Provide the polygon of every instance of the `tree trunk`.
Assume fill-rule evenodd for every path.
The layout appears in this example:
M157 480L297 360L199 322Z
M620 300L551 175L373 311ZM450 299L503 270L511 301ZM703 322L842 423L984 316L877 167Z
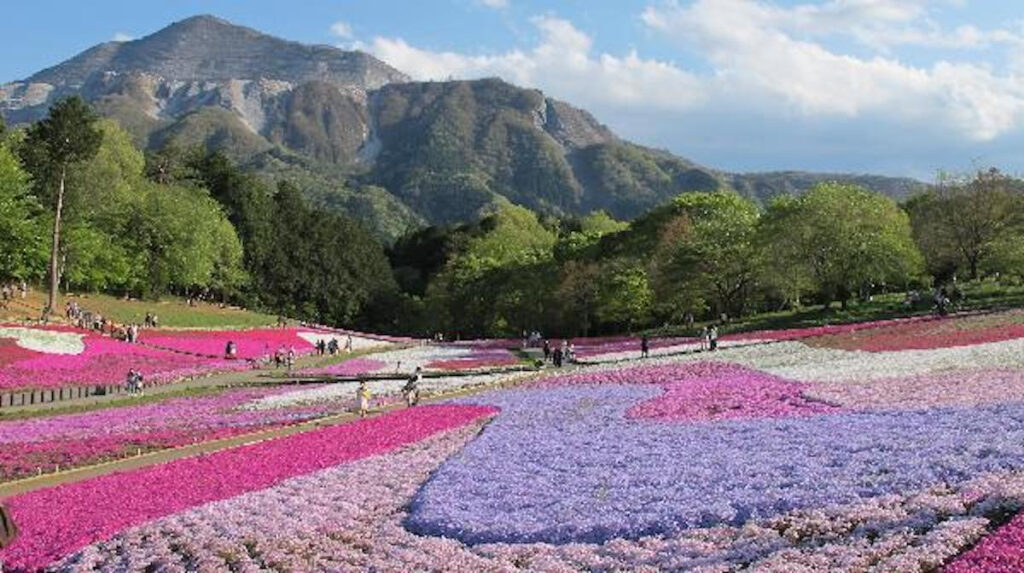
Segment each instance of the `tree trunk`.
M56 309L57 295L59 288L60 274L58 264L60 232L65 186L66 166L62 166L59 182L55 212L55 217L53 231L53 239L50 263L50 288L48 302L46 309L44 309L44 318L48 318Z

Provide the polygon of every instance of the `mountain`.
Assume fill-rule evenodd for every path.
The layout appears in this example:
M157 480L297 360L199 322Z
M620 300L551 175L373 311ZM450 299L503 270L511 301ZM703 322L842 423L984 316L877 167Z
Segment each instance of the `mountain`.
M913 180L865 176L799 173L732 174L710 169L664 151L645 148L619 138L587 112L533 90L516 87L499 79L439 82L411 82L407 76L368 54L282 40L211 16L195 16L134 41L104 43L26 79L0 86L0 111L12 125L40 119L55 100L78 93L130 132L139 147L203 145L223 150L247 167L271 180L292 179L314 201L361 219L389 241L415 226L472 220L508 200L547 215L583 214L600 208L621 219L631 219L680 192L732 189L761 201L781 193L801 192L820 180L835 179L858 182L900 198L921 185Z

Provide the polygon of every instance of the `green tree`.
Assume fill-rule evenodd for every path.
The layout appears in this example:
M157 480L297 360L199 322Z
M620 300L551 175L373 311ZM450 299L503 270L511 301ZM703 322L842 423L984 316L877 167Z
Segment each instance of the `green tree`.
M928 258L929 267L938 271L964 269L972 280L978 278L979 274L998 253L1002 259L1009 237L1018 235L1022 226L1021 213L1021 182L1005 175L995 169L977 171L971 179L943 176L934 190L909 202L908 207L914 227L915 238Z
M35 279L42 276L45 265L45 251L42 208L30 192L31 187L28 175L22 170L16 156L4 145L0 143L0 280L18 279L25 280Z
M853 294L866 286L907 280L922 270L922 258L913 241L908 216L890 198L854 185L824 182L799 198L780 198L769 205L761 228L762 238L769 246L773 271L792 273L794 284L804 284L809 277L827 305L836 299L845 307Z
M259 281L259 291L265 303L273 308L305 319L334 324L355 325L363 316L365 310L373 307L376 297L391 298L397 289L383 248L370 233L355 221L338 215L310 208L299 190L289 182L281 182L273 199L274 218L272 245L268 254L254 279Z
M119 241L118 236L86 223L75 221L66 225L63 271L61 275L67 287L92 291L108 291L117 288L124 288L135 283L137 269L144 268L144 259L136 258L139 253L134 252L125 244Z
M649 285L647 272L639 262L622 259L617 259L602 264L598 279L596 313L598 319L605 323L625 326L630 332L638 324L648 320L653 296Z
M495 333L497 329L509 334L506 329L533 328L533 324L515 324L537 313L521 312L522 308L512 311L513 301L533 302L523 295L523 289L515 290L508 279L508 272L523 273L530 267L550 260L556 236L540 222L535 214L524 208L503 203L498 212L485 218L473 228L463 230L467 237L462 244L462 249L451 257L427 289L427 305L447 320L447 327L463 334L484 335ZM497 303L502 296L506 297L501 305Z
M561 225L561 232L555 247L555 257L560 260L566 260L570 258L579 258L585 256L587 251L595 248L603 237L624 231L629 228L629 224L616 220L603 211L595 211L582 218L563 221Z
M59 101L50 109L48 117L38 122L29 128L24 147L26 151L26 164L39 184L51 185L55 183L53 229L49 273L50 292L44 315L54 311L60 278L59 271L60 234L64 203L65 185L68 168L76 163L89 159L95 155L102 140L102 133L96 126L97 117L93 110L78 96Z
M601 268L597 262L570 260L562 265L559 282L553 295L557 302L559 326L561 332L576 334L587 336L597 319L596 315L598 303Z
M144 251L137 243L144 207L145 194L142 186L143 155L134 145L129 134L112 121L100 119L95 126L102 134L102 140L94 156L71 166L67 169L63 222L66 231L62 240L59 274L64 278L65 288L150 292L145 286L146 279Z
M669 241L664 233L657 249L655 259L660 266L657 272L660 290L682 291L686 301L706 300L713 303L715 312L741 316L746 309L748 295L760 274L761 252L756 238L759 212L752 202L733 193L689 193L678 196L668 205L675 217L685 219L685 232L676 233L674 241ZM681 223L671 219L664 229Z
M678 324L683 322L687 314L696 317L708 310L707 289L691 288L684 279L681 283L679 273L684 270L678 257L683 244L687 242L692 232L692 226L689 218L685 215L678 215L664 222L660 230L658 241L649 260L649 278L654 296L652 311L654 315ZM691 280L695 276L690 274Z
M159 294L170 290L187 291L210 288L222 296L231 294L246 280L242 265L242 246L233 228L227 220L219 204L202 188L147 183L143 187L145 203L141 226L136 231L140 244L140 250L146 254L146 286L152 292Z
M272 195L266 185L254 176L244 173L223 153L214 152L204 155L194 155L188 160L184 171L191 178L187 181L208 189L211 196L221 204L228 219L235 228L244 248L246 268L254 280L253 286L259 289L259 278L261 270L274 248L275 235L274 231L275 219L281 215L274 209Z

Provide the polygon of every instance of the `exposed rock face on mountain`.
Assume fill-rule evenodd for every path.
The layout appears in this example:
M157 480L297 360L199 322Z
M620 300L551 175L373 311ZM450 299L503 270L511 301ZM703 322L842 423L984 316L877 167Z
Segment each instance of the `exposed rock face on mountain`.
M289 178L316 200L362 219L388 239L417 225L471 220L507 200L550 215L580 214L601 208L620 218L633 218L678 193L733 188L760 201L780 193L801 192L822 179L854 180L895 196L904 196L920 184L910 180L798 173L734 175L715 171L670 154L624 142L584 110L497 79L443 82L409 82L405 75L367 54L286 41L209 16L197 16L177 23L137 41L104 43L27 79L0 86L0 111L11 124L40 119L56 99L78 93L129 131L141 147L204 145L222 150L270 179Z
M105 43L92 48L67 61L42 71L23 81L5 85L0 92L5 112L14 122L32 120L42 115L55 98L76 93L92 100L114 95L131 96L153 119L173 119L200 106L215 105L232 109L256 132L267 127L268 109L298 86L311 82L328 84L353 97L365 97L365 92L392 82L407 81L405 75L367 54L345 51L329 46L311 46L283 40L209 16L197 16L173 24L153 34L134 41Z

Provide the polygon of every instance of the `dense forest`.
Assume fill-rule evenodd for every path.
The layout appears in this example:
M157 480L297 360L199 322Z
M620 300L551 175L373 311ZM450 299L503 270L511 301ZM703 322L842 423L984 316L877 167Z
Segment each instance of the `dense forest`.
M820 182L801 195L782 195L760 205L729 189L680 194L626 224L599 210L583 217L547 217L500 196L495 208L471 223L418 228L386 246L363 223L311 202L298 183L283 178L274 186L244 170L226 155L200 147L179 147L172 137L157 151L139 152L128 133L112 121L100 119L84 101L71 97L52 107L47 117L21 130L0 130L0 281L25 280L73 291L93 291L152 298L167 294L197 295L322 323L418 334L441 331L462 337L512 335L527 329L565 335L623 331L726 314L732 316L811 304L840 305L884 291L904 291L997 274L1003 277L1024 276L1024 182L993 170L940 178L937 184L900 204L882 194L848 183ZM473 202L462 197L466 182L451 185L440 179L416 192L435 193L472 208ZM507 185L531 184L512 175ZM572 190L552 190L551 201ZM529 173L510 165L509 173Z

